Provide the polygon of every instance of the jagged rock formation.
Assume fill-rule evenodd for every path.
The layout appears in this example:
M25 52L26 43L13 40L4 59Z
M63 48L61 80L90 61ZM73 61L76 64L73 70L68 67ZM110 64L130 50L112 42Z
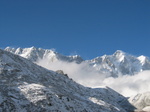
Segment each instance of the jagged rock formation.
M0 91L0 111L5 112L21 112L19 111L26 112L81 112L129 112L133 110L133 107L128 103L126 98L111 89L107 87L103 88L94 89L83 87L67 77L61 74L48 70L37 65L28 60L21 57L5 51L1 50L0 51Z
M64 74L63 70L57 70L56 73L61 74L67 77L69 76L66 74Z

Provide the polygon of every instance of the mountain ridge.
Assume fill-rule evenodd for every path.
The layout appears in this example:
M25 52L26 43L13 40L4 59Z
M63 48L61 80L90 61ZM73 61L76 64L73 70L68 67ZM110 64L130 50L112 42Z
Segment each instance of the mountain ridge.
M52 59L48 61L51 61L62 60L66 61L71 62L75 61L76 63L80 63L84 60L78 55L68 56L66 56L54 51L54 50L49 49L45 49L33 47L29 48L16 48L6 47L4 50L8 51L21 56L30 60L34 62L40 59L46 58L49 57Z
M47 59L47 60L49 63L57 61L61 61L69 63L74 62L78 64L85 63L90 66L91 66L91 68L100 73L107 74L110 76L117 77L121 75L132 75L136 74L145 70L150 70L150 61L148 57L142 55L142 56L137 57L126 53L120 50L117 50L114 54L110 55L106 55L100 56L90 60L84 60L81 56L77 55L71 56L67 56L60 54L55 51L47 49L37 48L33 47L29 48L16 48L6 47L5 50L21 56L30 60L34 62L41 59Z

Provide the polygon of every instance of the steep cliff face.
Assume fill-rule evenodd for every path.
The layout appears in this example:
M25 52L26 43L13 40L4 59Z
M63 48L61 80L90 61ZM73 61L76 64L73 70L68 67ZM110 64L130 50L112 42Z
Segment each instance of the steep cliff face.
M0 50L0 91L0 111L10 112L17 112L21 111L25 112L34 111L38 112L45 111L50 112L48 111L71 112L100 112L98 111L107 112L124 112L129 111L133 109L131 105L127 101L127 99L122 96L111 89L107 87L104 88L94 89L84 87L78 84L71 79L66 76L43 68L35 64L28 60L21 57L2 50ZM124 108L125 104L128 108Z

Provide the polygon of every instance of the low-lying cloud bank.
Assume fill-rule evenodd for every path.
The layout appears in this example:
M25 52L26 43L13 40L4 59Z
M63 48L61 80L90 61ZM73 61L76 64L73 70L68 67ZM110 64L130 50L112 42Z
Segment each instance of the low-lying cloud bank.
M112 88L125 96L130 96L135 95L139 93L144 93L142 92L150 91L150 71L144 71L138 74L136 74L132 76L127 75L118 77L119 78L115 78L109 77L111 78L105 78L107 79L103 80L103 84L108 86Z
M135 95L138 93L140 93L145 92L150 90L150 71L144 71L138 74L131 76L127 75L118 77L119 78L107 77L107 74L103 74L99 73L87 64L85 63L78 64L71 62L73 63L62 62L64 61L59 61L49 62L46 58L41 60L40 60L36 63L48 69L56 71L57 70L63 70L64 72L64 73L68 74L68 76L77 82L85 86L96 88L94 87L107 86L108 86L125 96L130 96Z

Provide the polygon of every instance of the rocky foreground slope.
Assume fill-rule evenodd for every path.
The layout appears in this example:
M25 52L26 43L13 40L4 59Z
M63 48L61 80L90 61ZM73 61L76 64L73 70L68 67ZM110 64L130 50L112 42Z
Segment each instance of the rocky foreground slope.
M133 106L128 103L127 99L122 96L108 87L95 89L87 88L80 85L75 82L71 79L70 79L65 75L50 71L39 66L26 59L8 52L6 51L0 50L0 106L0 111L3 112L40 112L129 112L133 110Z

